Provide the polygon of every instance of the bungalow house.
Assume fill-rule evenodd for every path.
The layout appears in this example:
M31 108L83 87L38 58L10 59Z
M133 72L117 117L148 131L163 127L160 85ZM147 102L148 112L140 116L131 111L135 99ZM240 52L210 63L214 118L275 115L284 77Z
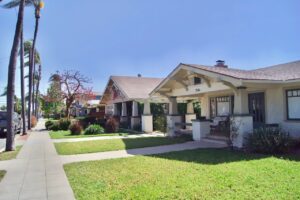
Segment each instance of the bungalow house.
M169 104L170 111L167 117L168 135L173 136L176 132L176 125L182 124L182 116L178 116L177 106L177 102L183 99L187 100L198 99L201 103L201 118L197 120L191 109L188 110L186 120L192 121L192 126L193 138L196 140L201 140L205 138L222 136L229 137L226 131L216 131L218 126L226 127L226 120L229 121L231 126L235 126L236 136L233 141L235 147L243 147L245 136L256 128L265 125L274 126L279 125L285 130L289 132L292 137L300 137L300 61L293 62L252 70L247 70L235 69L227 66L224 61L219 60L215 66L210 66L190 64L179 64L150 94L151 98L158 97L164 97L169 99L170 105Z
M141 77L141 74L136 77L130 76L112 76L110 77L106 86L102 97L100 103L105 105L105 113L107 117L112 116L119 119L122 126L128 128L134 129L137 127L141 127L143 131L148 132L152 132L153 129L152 124L152 116L146 114L150 112L150 107L149 94L163 79L159 78ZM149 125L142 127L141 121L144 120L151 121L151 123L142 123ZM142 113L144 114L142 118Z

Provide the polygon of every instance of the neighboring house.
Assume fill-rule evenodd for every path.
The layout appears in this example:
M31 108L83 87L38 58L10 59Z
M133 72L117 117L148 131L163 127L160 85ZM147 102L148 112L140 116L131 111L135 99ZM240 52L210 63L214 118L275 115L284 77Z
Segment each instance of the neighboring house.
M285 130L289 132L292 137L300 138L300 61L293 62L252 70L233 69L225 65L224 61L219 60L215 66L209 66L189 64L179 64L150 94L151 98L157 98L162 97L169 98L169 115L167 116L168 128L168 134L171 136L176 133L176 124L182 123L182 116L178 116L177 106L177 102L181 100L199 100L201 103L201 116L200 120L192 120L197 117L193 113L193 109L188 107L188 112L185 118L187 124L192 121L193 136L195 140L200 140L215 134L210 130L215 128L221 121L230 118L230 122L238 126L238 135L234 142L234 146L242 147L246 134L252 132L254 128L264 125L273 126L279 125ZM137 94L141 93L140 87L136 87L134 91L129 91ZM148 96L143 91L144 99ZM215 120L213 124L208 120ZM124 85L117 83L118 87ZM226 133L224 137L230 137Z
M79 117L92 115L92 116L101 118L104 117L104 105L102 105L100 104L100 100L102 96L101 93L95 92L93 92L89 94L83 94L77 97L75 101L71 107L71 115L75 117Z
M139 74L137 77L127 76L112 76L110 77L102 97L100 103L105 105L105 110L106 116L113 116L120 119L121 125L126 128L130 128L134 129L141 126L141 117L142 113L150 113L149 93L164 79L158 78L141 77ZM152 128L149 127L147 130L143 129L143 130L148 132L152 132ZM152 127L152 120L151 125Z

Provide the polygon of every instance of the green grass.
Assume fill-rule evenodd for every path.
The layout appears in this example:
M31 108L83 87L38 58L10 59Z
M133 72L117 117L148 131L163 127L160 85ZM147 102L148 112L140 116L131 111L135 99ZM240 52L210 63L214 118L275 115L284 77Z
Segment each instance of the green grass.
M147 147L165 145L170 144L181 143L187 141L187 139L185 138L177 138L155 137L146 137L144 138L119 139L101 140L77 142L55 143L55 146L58 153L62 155L80 154L87 153L101 152L119 150Z
M15 151L10 151L6 152L6 151L0 153L0 161L15 159L21 148L21 146L17 146Z
M71 136L70 131L50 131L50 137L53 139L59 139L76 138L80 138L91 137L108 136L126 136L129 134L127 133L105 133L101 134L87 135L82 134L80 135L72 135Z
M300 199L300 159L296 160L291 160L274 157L266 157L258 155L251 155L238 152L234 152L224 149L219 150L199 149L171 153L154 156L138 156L130 158L115 159L68 164L64 166L67 176L75 194L77 200L114 199L171 199L269 199Z
M0 183L6 173L6 171L2 170L0 170Z

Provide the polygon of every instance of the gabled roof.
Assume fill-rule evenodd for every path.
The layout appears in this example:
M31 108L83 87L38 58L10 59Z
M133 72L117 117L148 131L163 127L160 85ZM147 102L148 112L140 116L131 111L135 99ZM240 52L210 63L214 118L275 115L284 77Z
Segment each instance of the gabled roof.
M149 97L149 93L164 79L160 78L157 78L141 77L121 76L111 76L111 78L110 78L124 94L129 99L145 99Z
M244 70L231 68L227 68L211 66L200 65L190 64L180 64L182 65L190 67L197 68L202 70L211 72L227 76L234 78L246 80L266 80L283 81L300 79L300 61L293 61L295 62L291 62L263 68L261 68L253 70Z

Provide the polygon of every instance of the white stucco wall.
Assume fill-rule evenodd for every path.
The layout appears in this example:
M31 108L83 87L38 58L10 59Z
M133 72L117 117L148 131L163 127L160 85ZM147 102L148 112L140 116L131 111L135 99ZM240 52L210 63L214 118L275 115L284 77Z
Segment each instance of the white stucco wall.
M288 90L291 86L286 87L278 86L278 87L267 89L265 91L266 119L266 123L276 123L280 124L283 129L289 132L292 137L300 138L300 121L295 121L287 120L286 109L286 101L285 92L287 88ZM295 87L294 85L293 88Z

